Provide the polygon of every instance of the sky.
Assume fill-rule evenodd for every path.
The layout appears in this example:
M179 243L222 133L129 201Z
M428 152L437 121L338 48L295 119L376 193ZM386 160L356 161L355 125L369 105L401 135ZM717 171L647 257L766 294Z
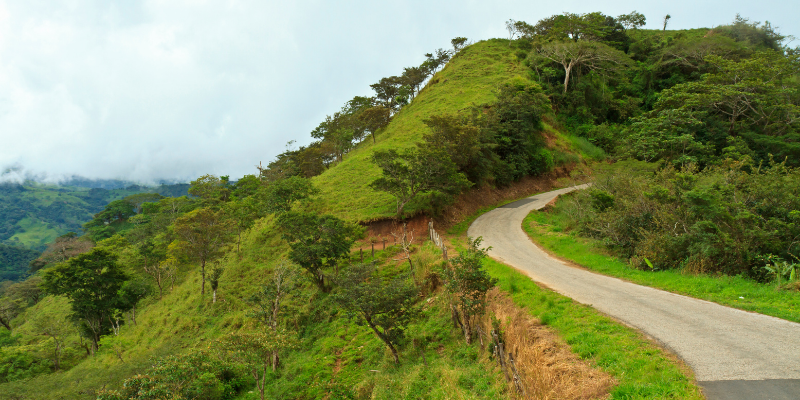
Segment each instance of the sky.
M400 1L225 1L203 0L182 1L72 0L66 1L0 0L0 180L36 179L54 182L74 175L96 179L121 179L149 184L158 180L188 181L205 174L230 175L232 179L255 173L258 163L267 164L293 140L296 146L309 144L311 130L355 95L372 95L369 85L424 61L424 54L450 45L450 39L461 35L473 41L508 36L503 23L510 18L532 23L556 13L599 11L611 17L636 10L647 16L647 28L660 28L664 15L671 14L669 29L709 27L730 23L737 13L754 21L770 21L782 34L800 36L797 7L788 1L614 1Z

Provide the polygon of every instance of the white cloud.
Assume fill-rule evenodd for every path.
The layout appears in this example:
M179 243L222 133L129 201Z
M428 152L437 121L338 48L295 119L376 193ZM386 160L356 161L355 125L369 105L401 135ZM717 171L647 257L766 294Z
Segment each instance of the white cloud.
M390 2L360 1L338 2L308 1L282 2L246 1L74 1L56 2L0 2L0 170L17 165L16 176L82 176L150 181L160 179L191 179L206 173L237 176L255 172L254 164L271 161L289 139L308 144L310 130L352 96L370 94L368 85L422 61L422 54L439 47L448 47L450 37L465 36L475 40L505 36L503 22L510 18L532 22L555 13L597 11L615 15L638 9L649 17L650 27L660 24L661 14L672 13L671 28L709 26L730 22L737 11L756 20L770 19L786 33L793 33L792 6L779 2L758 4L722 2L699 6L695 3L647 4L629 1L603 7L587 1L541 4L519 1L497 2Z

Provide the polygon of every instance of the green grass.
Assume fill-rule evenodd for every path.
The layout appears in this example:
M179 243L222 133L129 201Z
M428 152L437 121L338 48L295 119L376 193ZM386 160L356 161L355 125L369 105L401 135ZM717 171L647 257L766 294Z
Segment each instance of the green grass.
M702 399L699 389L681 368L661 350L633 330L601 314L588 306L582 305L554 292L540 287L528 277L510 267L488 258L484 265L490 274L499 280L498 286L510 295L516 304L524 308L544 324L553 328L582 359L588 360L617 379L618 384L611 392L611 399Z
M369 138L345 156L344 160L313 179L314 184L320 190L318 211L332 214L352 221L367 221L393 217L395 213L395 199L387 193L374 191L368 184L380 175L379 169L370 162L371 155L377 150L410 148L422 139L423 134L428 129L423 120L433 115L454 114L473 106L488 103L496 99L495 89L515 76L525 76L525 68L519 64L506 39L493 39L476 43L466 48L453 58L442 71L438 72L412 102L399 111L385 130L377 135L375 145ZM411 214L419 211L419 204L412 204L405 209Z
M775 284L763 284L738 276L685 274L678 270L646 271L632 268L624 261L608 254L607 250L597 241L577 236L574 232L567 231L567 220L556 212L542 212L534 211L523 221L523 227L533 241L558 256L600 273L624 279L636 283L744 310L772 316L795 322L800 322L800 292L777 289Z
M52 228L48 228L48 224L35 218L27 217L21 220L17 223L18 231L12 237L8 239L10 242L19 243L30 248L34 248L43 244L51 242L61 234L63 234L60 230Z
M300 348L284 355L280 374L271 377L269 385L270 398L323 398L330 393L338 393L340 399L350 395L362 398L368 394L377 399L414 398L445 399L456 398L485 399L506 398L506 383L498 371L485 362L487 355L477 346L467 346L452 326L445 298L434 296L425 306L422 317L409 327L407 338L400 347L401 364L396 367L383 344L369 329L343 313L309 282L304 281L303 289L286 301L289 326L299 326ZM244 235L241 260L232 249L219 263L226 269L220 284L218 303L212 305L210 293L200 297L200 273L196 266L184 271L172 292L168 288L162 301L155 296L148 297L137 308L137 325L125 324L118 337L124 348L121 362L109 346L102 347L96 356L84 359L68 371L43 375L27 380L0 384L0 398L49 399L94 399L93 392L102 387L118 389L126 378L146 371L152 359L186 351L193 348L206 348L222 335L242 329L250 319L246 315L250 308L243 300L268 280L272 267L284 257L288 248L274 227L272 217L266 217ZM398 248L390 246L385 250L376 251L376 258L387 273L398 273L407 269L407 264L394 262ZM415 256L415 264L420 270L440 259L432 245L422 245ZM14 321L15 330L25 331L27 322L24 316ZM48 311L48 302L41 302L37 312ZM257 394L243 393L241 399L255 399ZM353 252L354 261L359 253Z

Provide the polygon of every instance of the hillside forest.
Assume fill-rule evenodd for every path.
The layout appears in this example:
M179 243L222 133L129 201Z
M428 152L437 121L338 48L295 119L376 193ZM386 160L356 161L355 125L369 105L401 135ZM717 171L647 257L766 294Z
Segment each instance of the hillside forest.
M97 213L103 210L109 202L140 193L154 193L164 196L178 196L187 194L188 184L159 185L154 187L138 185L120 181L102 181L73 178L59 185L44 184L31 181L20 183L9 182L0 184L0 281L19 281L29 276L29 263L40 256L57 238L63 235L82 232L82 225L91 219Z
M424 56L424 61L370 85L370 95L353 97L311 131L312 144L288 149L241 179L206 174L189 183L187 196L167 196L143 191L97 195L95 189L68 196L100 207L76 229L82 208L70 219L39 219L72 231L53 238L40 255L22 250L5 257L29 268L0 287L0 391L10 398L116 399L413 398L520 398L534 389L508 383L483 340L509 341L503 323L488 311L498 278L490 272L480 238L465 238L450 210L484 188L503 190L530 179L570 175L594 185L567 198L555 210L566 222L565 229L603 244L604 249L639 271L678 270L690 274L739 277L783 291L796 291L800 228L800 91L800 52L775 27L737 16L730 24L706 29L668 30L668 15L661 30L643 30L645 16L635 12L614 17L599 13L553 15L534 23L507 20L508 38L471 42L462 36ZM620 372L627 358L597 359L594 351L580 352L576 359L613 376L580 396L552 383L538 385L542 398L700 398L690 379L656 349L646 356L662 365L634 373ZM3 224L31 218L24 202L35 187L2 186L16 200L3 204ZM444 250L426 239L427 230L411 231L412 221L421 217L454 230ZM541 301L552 312L568 307L541 294ZM389 221L392 234L374 233L373 225ZM57 201L50 192L48 207L70 207L71 201Z

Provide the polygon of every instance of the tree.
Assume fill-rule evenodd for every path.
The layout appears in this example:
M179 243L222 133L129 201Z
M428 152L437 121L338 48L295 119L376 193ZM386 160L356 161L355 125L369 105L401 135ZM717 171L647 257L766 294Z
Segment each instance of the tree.
M403 219L404 207L418 195L427 193L443 196L448 198L456 195L471 185L464 175L458 172L456 166L443 149L413 149L400 153L393 149L376 151L373 155L372 160L382 171L382 176L369 185L374 189L387 192L393 195L397 201L396 215L398 219Z
M225 204L223 208L226 217L229 218L236 231L237 243L237 253L240 253L241 234L254 225L257 218L262 217L264 213L256 200L252 197L246 197L241 199L234 199ZM241 253L239 257L241 258Z
M509 40L512 41L517 37L520 33L517 28L517 21L513 20L514 19L510 19L504 23L507 30L509 33Z
M451 40L451 44L453 47L453 54L457 54L460 50L464 48L467 43L468 39L465 37L457 37Z
M388 125L391 118L391 110L383 105L377 105L363 110L358 116L364 124L365 128L372 138L374 143L376 142L375 137L377 131Z
M233 185L232 196L238 199L243 199L255 195L258 190L261 186L262 182L257 176L250 174L244 176Z
M256 382L262 400L266 399L265 394L267 371L271 364L272 355L281 350L285 351L295 346L295 342L288 333L282 330L270 331L256 329L248 332L230 333L217 341L217 345L227 357L244 366Z
M743 122L748 126L757 126L763 133L775 136L783 134L796 127L800 117L800 105L796 96L799 87L791 82L791 78L799 69L780 54L770 51L754 53L750 58L739 61L727 60L718 56L707 56L705 60L713 67L712 72L703 76L700 81L680 84L663 91L660 99L654 106L658 113L674 110L693 112L709 112L719 116L726 120L729 134L734 134L739 123Z
M282 238L288 242L291 249L288 256L290 260L306 270L310 275L312 280L322 292L327 292L331 289L326 285L324 269L336 266L339 261L348 257L353 243L363 235L363 231L359 226L342 220L331 215L319 215L311 213L302 213L289 211L279 215L278 224L281 228Z
M296 269L285 263L282 263L273 268L271 280L257 292L250 296L246 301L256 308L248 315L263 324L265 328L274 332L279 332L281 325L279 320L282 312L282 302L298 287L297 274ZM277 369L279 362L279 349L275 349L271 358L271 364L273 372Z
M229 181L229 176L224 176L218 177L210 174L206 174L191 182L191 185L188 191L189 194L200 198L203 203L208 206L214 206L220 202L224 202L228 200L230 196Z
M399 357L396 347L405 330L415 313L414 304L419 292L416 286L410 280L396 277L387 281L377 275L375 266L370 264L350 265L336 280L338 289L334 296L335 301L343 308L349 312L359 315L379 339L384 342L392 354L395 364L399 363Z
M174 230L179 239L172 248L178 253L200 263L202 280L201 289L201 294L205 294L205 282L206 278L205 267L207 262L219 256L227 240L232 228L230 222L222 217L216 212L207 208L201 208L176 219L174 226Z
M349 152L354 146L354 142L360 139L363 135L363 131L359 127L354 125L355 118L351 115L344 112L340 111L330 115L311 132L311 136L323 142L332 146L335 161L340 162L345 154Z
M398 106L396 99L399 94L402 83L402 79L396 76L385 78L383 78L378 82L369 86L374 90L376 101L393 112L397 110Z
M662 31L665 31L668 23L671 18L671 16L672 15L668 14L664 17L663 22L663 26Z
M176 258L167 258L166 260L150 264L144 268L145 272L152 277L159 290L159 299L163 299L163 290L169 278L174 275L177 263Z
M281 263L273 269L270 281L265 285L259 291L248 298L247 302L254 306L255 310L248 315L258 320L264 325L272 329L277 329L279 325L279 317L281 310L281 305L285 298L299 286L297 279L297 272L295 268L286 263Z
M451 51L440 48L433 53L425 53L426 60L420 66L428 70L431 75L436 73L440 67L444 66L451 58Z
M136 279L137 280L130 280L125 282L120 289L119 293L122 309L131 310L131 321L135 326L136 322L136 304L152 292L152 287L144 281Z
M38 287L42 280L40 276L34 276L22 282L11 283L0 297L0 325L3 325L8 331L12 331L11 321L24 311L25 309L34 305L39 301L42 296L41 289Z
M75 257L64 263L50 269L44 273L42 286L48 293L56 295L63 295L70 299L73 319L80 324L81 333L92 340L92 355L97 350L100 337L109 333L112 313L116 310L126 311L127 304L119 297L120 290L127 279L127 275L123 272L117 262L117 256L103 249L95 249L90 252Z
M446 290L454 297L452 308L454 319L461 327L467 343L471 343L475 325L478 319L485 311L487 292L496 284L497 280L490 277L481 264L487 254L488 248L480 249L482 238L475 239L468 238L469 248L451 260L452 268L446 268L443 272Z
M65 346L67 337L75 332L74 324L62 312L59 308L66 308L66 299L62 297L53 297L48 300L53 300L49 307L39 309L35 315L26 323L33 334L44 336L51 340L53 345L52 361L56 371L60 370L61 366L61 359ZM57 305L60 307L53 307Z
M421 84L427 79L430 74L429 70L423 67L408 67L404 69L402 77L405 84L412 88L412 98L419 93Z
M161 358L154 360L149 368L142 374L138 374L126 380L122 386L121 392L102 389L98 392L97 400L142 400L165 399L227 399L234 398L238 392L243 389L244 380L240 370L219 357L208 352L192 350L189 352Z
M460 171L469 170L471 165L477 163L475 159L484 149L484 145L481 140L482 130L469 119L458 115L436 115L422 121L431 129L428 133L424 133L423 136L426 146L444 150Z
M224 272L224 268L218 265L216 265L212 270L209 280L213 292L212 299L212 303L216 303L217 293L217 289L218 289L221 277Z
M536 35L548 42L570 41L574 42L583 41L597 41L601 40L608 34L610 27L606 22L606 16L598 12L581 14L567 13L560 15L556 15L540 20L533 28Z
M25 309L20 298L12 298L8 296L4 296L0 298L0 322L8 331L12 331L11 321L15 318Z
M39 258L45 265L62 262L80 254L90 251L95 246L92 242L83 237L79 237L74 232L70 232L55 239L42 254Z
M565 94L568 88L570 79L574 71L581 67L600 73L617 71L620 67L630 64L630 62L626 55L622 52L602 43L586 41L557 41L542 46L535 54L540 58L561 65L565 70L564 89Z
M318 193L318 191L312 184L310 180L296 176L275 181L268 185L263 191L262 200L265 206L265 212L278 214L290 211L293 204L299 201L305 200Z
M634 10L634 11L628 14L622 14L615 19L627 29L637 29L645 25L646 19L644 15Z

